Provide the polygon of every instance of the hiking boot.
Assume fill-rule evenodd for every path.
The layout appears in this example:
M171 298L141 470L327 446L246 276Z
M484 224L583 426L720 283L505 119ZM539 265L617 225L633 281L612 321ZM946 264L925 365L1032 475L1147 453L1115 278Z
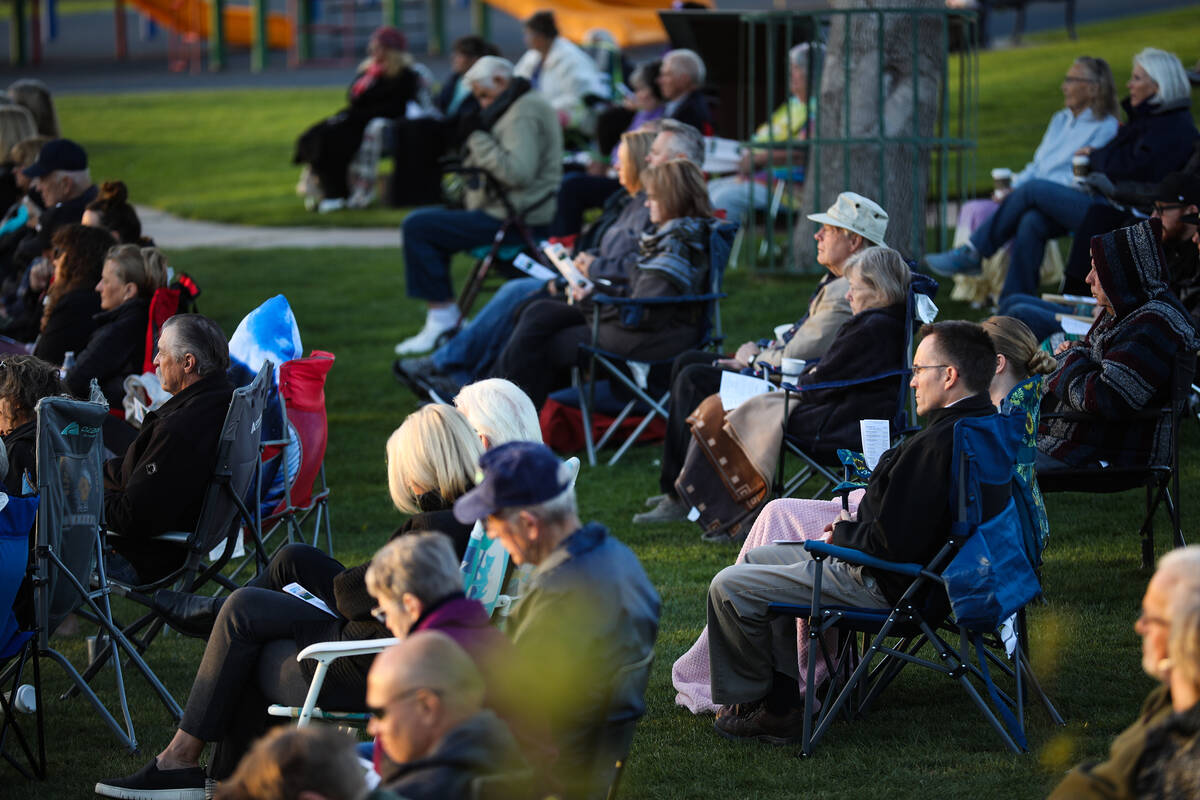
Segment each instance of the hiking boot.
M686 521L689 511L689 507L673 496L664 495L662 500L651 510L637 514L633 518L633 524L643 524L673 522Z
M771 713L763 705L748 711L719 715L713 724L717 733L725 738L736 741L745 741L752 740L777 745L791 744L801 740L803 729L803 709L793 709L781 716Z
M652 508L656 506L670 495L664 493L654 495L646 499L645 503L645 507Z
M982 258L978 251L970 244L964 244L954 249L943 253L931 254L926 255L923 260L924 265L932 272L940 276L949 277L958 274L979 274L982 266Z
M205 800L212 795L212 788L203 768L197 767L168 770L158 770L156 757L139 771L127 777L102 780L95 785L94 790L97 795L128 800Z

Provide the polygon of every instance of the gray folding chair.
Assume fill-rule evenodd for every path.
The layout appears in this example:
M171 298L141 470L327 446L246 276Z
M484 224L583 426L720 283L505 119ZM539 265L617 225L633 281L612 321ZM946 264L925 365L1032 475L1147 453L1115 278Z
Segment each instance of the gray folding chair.
M91 403L64 397L44 397L37 405L37 452L39 503L36 532L34 595L39 655L60 665L75 686L68 694L82 693L120 741L132 753L138 746L124 686L124 668L132 663L177 718L182 715L179 707L113 619L102 551L103 511L102 444L101 429L109 408L93 380ZM113 659L113 672L123 724L119 723L69 659L52 646L50 636L67 616L77 612L97 625L121 657Z

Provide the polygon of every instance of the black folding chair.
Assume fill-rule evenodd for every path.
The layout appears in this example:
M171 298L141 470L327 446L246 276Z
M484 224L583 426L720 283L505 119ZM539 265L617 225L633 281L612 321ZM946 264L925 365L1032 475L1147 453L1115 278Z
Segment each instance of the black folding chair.
M722 287L732 243L738 228L736 223L717 221L709 232L709 292L705 294L650 298L626 298L600 294L590 297L598 309L593 316L591 344L580 344L581 361L585 357L588 363L587 380L577 366L573 371L573 383L579 398L583 429L589 465L595 466L597 450L605 445L627 417L640 408L648 409L641 422L620 446L608 463L613 466L656 417L668 418L669 389L654 396L649 374L656 368L669 368L678 354L652 362L642 362L599 348L598 343L601 308L611 306L618 308L624 316L640 317L649 308L685 305L704 306L704 322L696 342L679 350L716 348L723 340L719 301L725 297ZM596 384L603 373L633 395L598 441L593 442L592 414L596 406Z
M1195 364L1195 353L1185 352L1177 355L1171 379L1169 406L1140 412L1131 418L1138 420L1157 420L1167 433L1166 452L1158 452L1152 462L1145 465L1071 468L1038 470L1037 478L1042 492L1114 493L1143 488L1145 492L1145 514L1139 530L1142 546L1142 566L1148 569L1154 566L1154 518L1160 505L1165 503L1172 528L1174 546L1186 546L1181 524L1178 438L1180 425L1187 410ZM1111 420L1102 420L1087 414L1072 412L1052 412L1041 414L1042 421L1058 419L1065 422L1111 424Z
M183 564L161 579L134 586L113 583L114 591L152 610L123 628L123 635L128 636L139 653L144 652L166 623L154 607L151 594L158 589L168 588L195 594L214 584L217 592L238 587L221 573L234 553L240 531L249 537L248 545L254 548L259 572L266 566L268 559L255 525L255 516L246 501L255 502L256 475L261 463L259 450L263 415L274 365L266 360L250 384L235 390L220 436L217 458L195 530L185 532L169 532L154 538L178 546L186 552ZM98 653L84 675L89 681L111 656L111 648L105 647ZM168 707L178 720L182 716L177 705L172 699Z
M109 408L93 380L91 403L64 397L45 397L37 403L37 451L39 502L36 531L34 595L39 655L60 665L73 684L63 699L82 693L121 742L131 752L138 748L124 683L124 667L133 663L176 719L182 717L178 705L113 618L103 555L103 493L101 429ZM97 672L91 668L82 676L67 657L51 646L51 633L73 612L98 626L98 640L106 641L105 652L111 654L115 648L121 656L112 661L122 725L88 685Z
M1012 474L1025 423L1021 415L967 418L956 422L952 483L956 522L946 543L927 565L891 562L816 540L777 546L805 546L817 563L812 599L808 605L773 603L767 608L775 615L808 618L809 646L802 753L808 756L839 715L851 719L863 716L907 664L922 666L957 682L1010 751L1027 751L1023 706L1029 689L1036 693L1056 725L1064 722L1037 682L1024 651L1020 633L1006 642L997 631L1001 623L1021 611L1039 592L1037 577L1022 547L1021 519L1011 495ZM913 581L892 608L858 608L823 604L821 589L824 564L829 558L903 576ZM823 691L815 687L817 658L823 659L830 675ZM836 652L826 649L825 634L834 628L842 634ZM995 685L993 672L1012 680L1016 688L1007 693ZM936 654L936 660L920 653L928 644ZM1011 653L1011 666L1002 654Z

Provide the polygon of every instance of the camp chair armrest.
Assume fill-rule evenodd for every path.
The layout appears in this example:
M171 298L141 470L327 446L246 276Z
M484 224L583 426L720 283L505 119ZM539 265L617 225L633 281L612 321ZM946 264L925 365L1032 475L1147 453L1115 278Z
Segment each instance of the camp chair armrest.
M724 299L727 295L722 293L699 295L685 295L665 297L629 298L601 294L592 296L591 301L598 305L631 306L670 305L688 303L709 302L715 300Z
M342 657L351 657L378 653L399 643L400 639L392 637L362 640L319 642L306 647L297 654L297 661L313 659L323 663L327 663Z
M895 377L902 377L910 374L910 370L905 368L885 372L870 376L839 381L831 381L798 386L780 381L780 387L788 392L801 393L807 391L842 388L864 385Z
M812 553L833 557L849 563L911 576L915 577L921 574L923 567L919 564L896 562L892 562L873 557L854 549L837 546L818 540L804 541L804 548Z
M190 533L186 531L168 531L148 538L157 541L166 542L174 544L183 545L187 545ZM121 532L110 529L104 534L108 537L125 538Z

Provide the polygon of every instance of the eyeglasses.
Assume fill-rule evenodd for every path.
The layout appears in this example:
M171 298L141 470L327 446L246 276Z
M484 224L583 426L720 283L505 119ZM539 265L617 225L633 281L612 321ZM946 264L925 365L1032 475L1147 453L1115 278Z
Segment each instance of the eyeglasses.
M941 364L935 365L922 365L912 364L911 370L914 376L919 375L921 371L928 369L937 369L949 367L950 365Z
M1155 203L1153 206L1154 213L1160 215L1167 211L1185 208L1188 204L1180 203Z
M392 705L400 702L414 696L421 691L428 691L440 697L444 691L440 688L426 687L413 687L398 694L389 700L385 706L381 707L368 707L368 712L376 719L382 722L387 716L387 708Z

